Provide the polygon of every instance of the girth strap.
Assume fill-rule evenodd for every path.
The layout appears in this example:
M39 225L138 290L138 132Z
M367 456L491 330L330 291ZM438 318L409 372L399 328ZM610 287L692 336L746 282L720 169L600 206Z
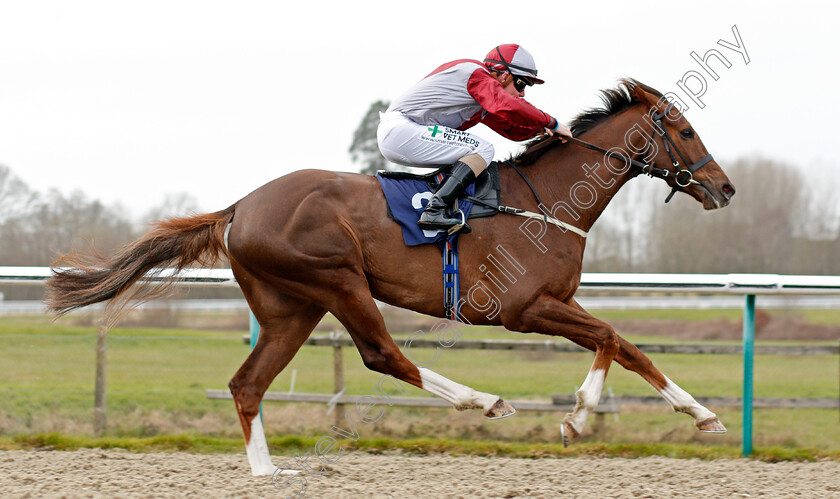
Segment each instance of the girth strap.
M457 235L456 238L442 241L441 246L443 266L444 306L445 317L450 320L457 320L460 299L459 278L459 267L457 247Z

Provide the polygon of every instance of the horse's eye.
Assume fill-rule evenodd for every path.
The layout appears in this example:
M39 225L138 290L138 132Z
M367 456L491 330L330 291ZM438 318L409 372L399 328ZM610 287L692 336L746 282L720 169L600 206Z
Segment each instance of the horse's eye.
M692 129L688 128L689 129L682 130L680 133L683 137L688 138L693 138L694 136L694 132Z

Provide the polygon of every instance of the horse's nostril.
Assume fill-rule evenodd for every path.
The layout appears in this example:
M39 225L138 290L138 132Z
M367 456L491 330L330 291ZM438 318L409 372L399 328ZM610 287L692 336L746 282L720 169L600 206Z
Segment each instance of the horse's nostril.
M722 187L722 191L724 195L725 195L727 199L731 198L735 193L736 191L731 185L727 184Z

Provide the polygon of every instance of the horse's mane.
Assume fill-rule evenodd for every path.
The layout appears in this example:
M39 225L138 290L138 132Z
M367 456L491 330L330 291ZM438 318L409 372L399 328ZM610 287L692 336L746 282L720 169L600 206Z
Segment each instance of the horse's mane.
M660 92L631 78L621 79L617 88L601 90L600 95L604 107L596 107L585 110L576 116L569 125L573 137L577 137L591 129L606 118L622 111L640 102L635 92L635 88L640 88L658 97L663 97ZM525 151L512 159L518 166L527 166L532 164L548 150L560 144L556 137L550 137L546 135L541 135L527 143ZM541 145L547 141L555 141L555 144Z

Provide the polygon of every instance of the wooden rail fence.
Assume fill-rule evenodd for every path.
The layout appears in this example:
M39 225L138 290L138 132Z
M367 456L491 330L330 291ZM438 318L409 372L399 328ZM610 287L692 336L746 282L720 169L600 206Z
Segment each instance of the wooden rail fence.
M265 392L263 401L322 403L335 407L335 419L338 425L344 418L344 406L370 402L368 397L344 394L344 372L342 348L354 346L352 340L343 333L334 333L330 335L311 336L304 345L323 347L332 347L334 351L334 390L332 394L273 392ZM579 353L590 352L567 341L542 340L460 339L446 347L451 349L470 350L542 351L562 353ZM645 353L676 354L708 354L739 355L743 354L743 345L737 344L638 343L638 347ZM659 396L610 396L604 395L596 411L596 428L603 424L603 415L610 413L620 413L623 407L668 404ZM774 408L813 408L840 409L840 399L826 398L767 398L753 398L753 407ZM840 354L840 344L834 345L763 345L755 347L755 353L762 355L827 355ZM575 395L555 395L549 400L509 400L515 409L525 411L543 411L570 412L575 404ZM389 397L392 406L415 407L452 407L446 400L429 397ZM742 397L695 397L699 403L712 407L742 407ZM414 337L410 339L411 347L421 349L444 348L435 339ZM232 399L228 390L207 390L206 397L213 399ZM408 343L410 338L394 338L398 342ZM243 338L246 344L250 344L250 335Z

